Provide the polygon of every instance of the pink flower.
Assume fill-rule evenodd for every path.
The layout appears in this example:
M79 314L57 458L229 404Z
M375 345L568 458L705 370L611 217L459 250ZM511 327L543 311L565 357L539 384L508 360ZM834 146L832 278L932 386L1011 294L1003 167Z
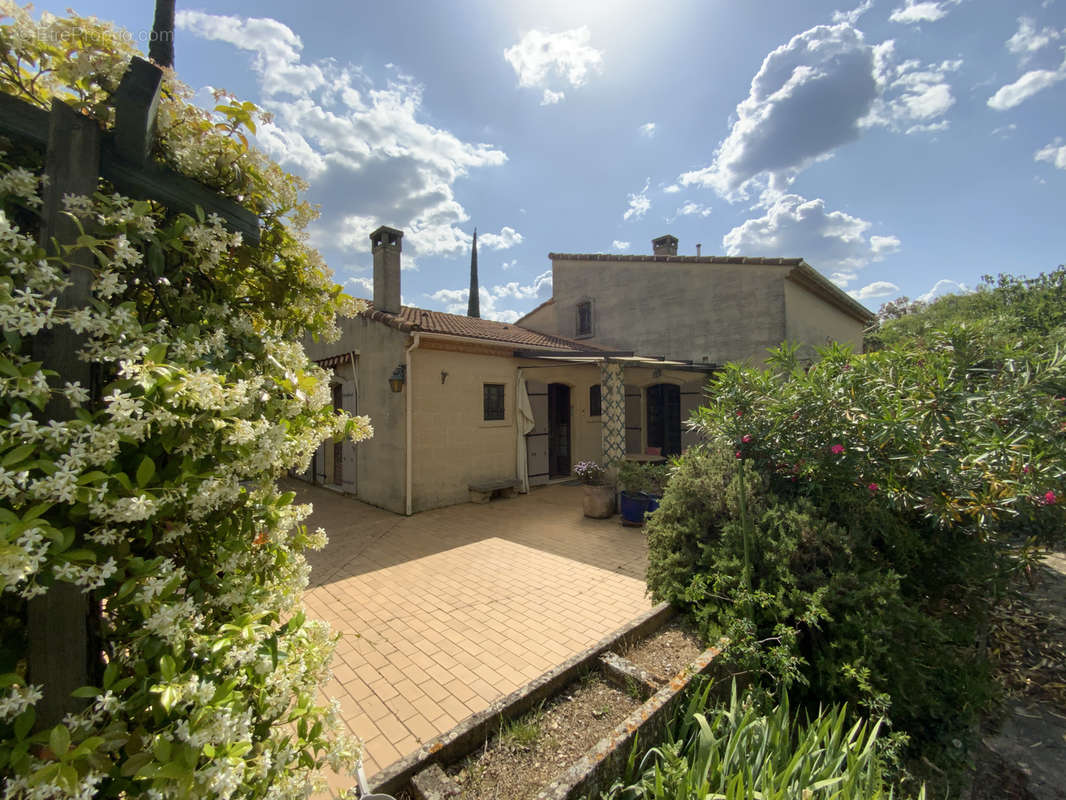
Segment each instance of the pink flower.
M1027 464L1028 465L1024 465L1022 469L1023 473L1028 474L1031 470L1030 466Z
M830 448L831 452L836 455L839 455L843 453L845 449L842 444L833 444Z
M736 416L738 417L742 417L743 416L743 412L741 410L737 410L736 412Z
M1057 503L1057 497L1054 491L1049 491L1043 496L1043 500L1046 505L1051 505Z
M879 485L875 482L870 482L867 487L869 491L873 494L879 491Z
M735 456L737 459L741 459L742 457L742 452L738 450L738 451L735 452Z
M749 435L744 435L742 438L742 442L746 444L746 443L750 443L752 441L752 437Z

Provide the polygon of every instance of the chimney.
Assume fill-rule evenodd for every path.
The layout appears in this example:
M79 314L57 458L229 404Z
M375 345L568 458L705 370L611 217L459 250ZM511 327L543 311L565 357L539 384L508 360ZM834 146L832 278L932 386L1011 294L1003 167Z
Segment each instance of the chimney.
M701 247L702 247L701 243L697 243L696 246L696 255L698 258L701 254Z
M373 259L373 304L375 310L398 315L401 307L401 242L404 232L382 225L370 235Z
M652 241L654 255L677 256L678 239L671 235L665 235L657 238Z
M475 227L473 235L473 240L471 256L470 277L470 285L468 303L468 312L466 316L480 318L479 307L479 291L477 265L477 232Z

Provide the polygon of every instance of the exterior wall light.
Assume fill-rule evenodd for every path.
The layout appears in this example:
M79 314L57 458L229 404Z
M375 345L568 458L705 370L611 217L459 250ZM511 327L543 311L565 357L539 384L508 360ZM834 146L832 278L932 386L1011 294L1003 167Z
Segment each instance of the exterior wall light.
M404 386L406 375L406 368L404 364L399 364L393 371L388 380L393 393L398 393L402 391Z

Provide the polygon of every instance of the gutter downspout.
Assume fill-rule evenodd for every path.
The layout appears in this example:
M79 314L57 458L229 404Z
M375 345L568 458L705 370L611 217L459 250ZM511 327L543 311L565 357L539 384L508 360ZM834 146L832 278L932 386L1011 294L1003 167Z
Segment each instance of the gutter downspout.
M405 440L405 512L408 517L412 514L413 468L413 412L412 389L413 380L411 366L411 352L420 346L420 333L414 333L412 343L405 349L405 375L407 386L405 402L406 425Z
M355 360L358 356L357 351L353 350L350 353L352 360L352 383L355 384L355 410L355 414L359 415L359 369ZM355 496L359 497L359 459L356 445L352 444L352 482L355 486Z

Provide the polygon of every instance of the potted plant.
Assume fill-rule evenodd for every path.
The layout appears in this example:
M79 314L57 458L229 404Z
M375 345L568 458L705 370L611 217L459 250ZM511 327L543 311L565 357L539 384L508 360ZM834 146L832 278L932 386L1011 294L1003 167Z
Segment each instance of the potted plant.
M664 464L656 464L625 461L619 467L618 482L621 489L620 510L622 517L622 525L642 526L646 515L658 508L668 476L668 466Z
M576 476L584 485L583 509L585 516L593 518L607 518L613 515L615 510L615 489L607 480L607 471L604 466L592 461L583 461L574 466L573 471Z

